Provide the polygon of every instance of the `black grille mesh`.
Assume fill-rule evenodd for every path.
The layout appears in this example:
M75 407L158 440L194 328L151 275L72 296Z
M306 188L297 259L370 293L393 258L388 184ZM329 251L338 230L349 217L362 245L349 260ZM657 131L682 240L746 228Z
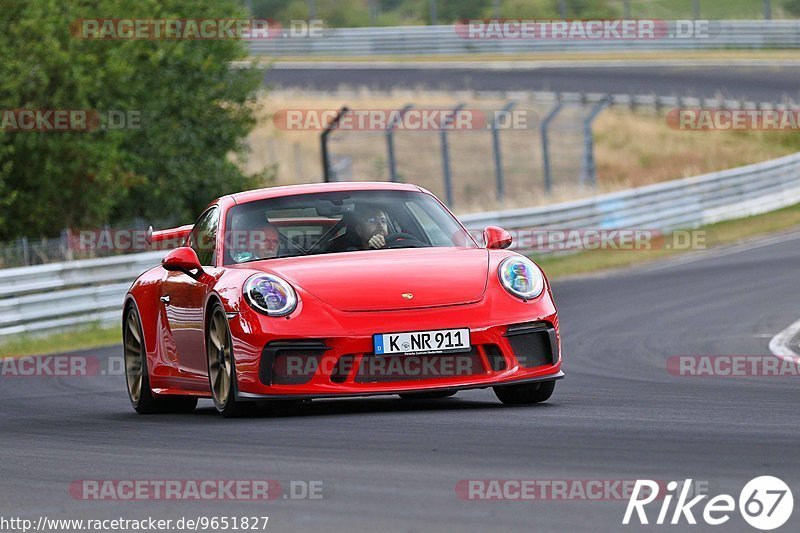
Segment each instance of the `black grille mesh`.
M539 331L535 332L509 335L508 338L515 355L521 366L528 368L554 364L553 357L549 335L547 331Z

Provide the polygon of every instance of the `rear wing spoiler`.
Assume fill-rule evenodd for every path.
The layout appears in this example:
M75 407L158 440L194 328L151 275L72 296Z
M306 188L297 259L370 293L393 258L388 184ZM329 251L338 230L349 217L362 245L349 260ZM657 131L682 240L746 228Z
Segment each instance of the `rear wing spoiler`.
M151 244L167 241L177 241L184 240L191 232L193 228L193 225L185 225L180 227L154 231L152 226L149 227L147 233L146 241L148 245L153 245Z

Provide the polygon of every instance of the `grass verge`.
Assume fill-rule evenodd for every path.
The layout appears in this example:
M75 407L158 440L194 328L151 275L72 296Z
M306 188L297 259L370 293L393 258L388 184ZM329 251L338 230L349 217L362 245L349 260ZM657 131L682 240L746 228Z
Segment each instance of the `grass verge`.
M562 277L590 273L642 264L696 250L684 250L656 248L649 250L589 250L571 254L555 255L540 255L532 254L533 259L544 269L550 279L556 279ZM704 236L706 249L739 242L751 238L787 230L800 226L800 203L780 210L760 215L703 226L694 231Z
M120 327L115 325L108 327L97 324L92 325L71 331L58 333L44 336L38 335L22 335L11 338L0 345L0 357L8 357L53 354L112 345L121 343L121 334Z

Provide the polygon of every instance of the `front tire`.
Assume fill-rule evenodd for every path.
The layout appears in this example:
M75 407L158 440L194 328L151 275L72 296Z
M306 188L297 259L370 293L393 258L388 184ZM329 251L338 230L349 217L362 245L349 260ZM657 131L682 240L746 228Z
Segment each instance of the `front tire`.
M206 344L209 382L215 407L220 414L227 418L237 417L246 414L248 405L236 401L236 372L232 346L232 339L226 315L222 306L218 302L213 304L209 317L206 332Z
M197 398L180 396L158 397L153 394L150 386L145 346L141 323L138 313L133 305L129 305L124 315L123 322L123 344L126 373L126 381L129 398L134 409L140 414L175 413L188 413L194 411L197 404Z
M548 400L554 391L555 385L555 380L528 384L513 385L494 387L493 389L497 397L503 404L512 405L534 404L543 402Z

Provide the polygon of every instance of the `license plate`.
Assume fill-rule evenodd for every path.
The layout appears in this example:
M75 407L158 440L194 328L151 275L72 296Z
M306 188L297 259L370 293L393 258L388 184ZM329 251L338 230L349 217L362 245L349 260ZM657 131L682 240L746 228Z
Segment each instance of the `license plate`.
M471 347L468 327L461 329L437 330L413 332L384 334L373 335L374 351L375 355L402 355L437 354L470 351Z

